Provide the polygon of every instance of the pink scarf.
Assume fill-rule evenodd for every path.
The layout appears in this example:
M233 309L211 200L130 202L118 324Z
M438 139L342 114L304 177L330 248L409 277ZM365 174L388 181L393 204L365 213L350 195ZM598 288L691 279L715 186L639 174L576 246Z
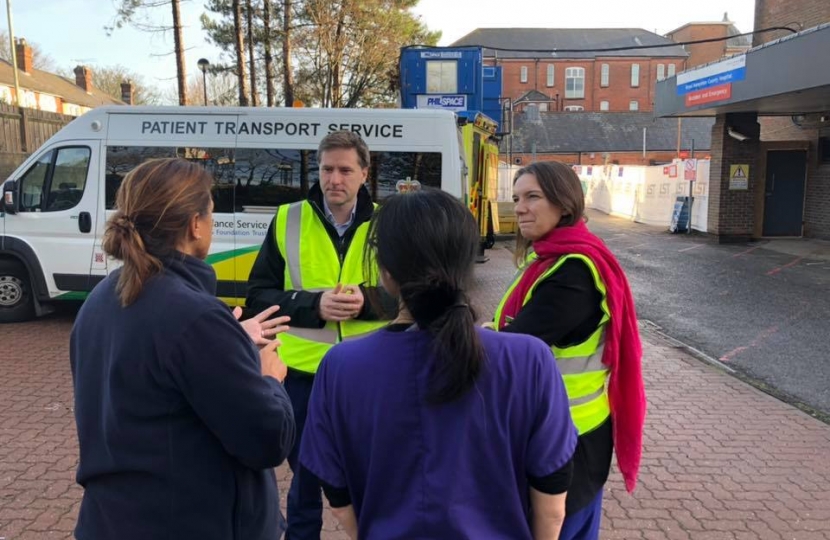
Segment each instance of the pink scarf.
M524 272L520 280L505 304L501 319L496 322L500 328L505 326L506 317L514 318L522 308L523 299L537 279L563 255L576 254L587 256L595 265L607 290L607 301L610 312L610 320L607 324L605 334L605 346L602 361L610 370L608 390L613 426L613 439L618 465L624 478L627 490L631 492L635 489L642 453L642 441L646 404L641 364L642 352L633 297L626 277L617 260L601 239L589 231L584 222L580 221L577 225L557 228L533 243L533 248L538 257Z

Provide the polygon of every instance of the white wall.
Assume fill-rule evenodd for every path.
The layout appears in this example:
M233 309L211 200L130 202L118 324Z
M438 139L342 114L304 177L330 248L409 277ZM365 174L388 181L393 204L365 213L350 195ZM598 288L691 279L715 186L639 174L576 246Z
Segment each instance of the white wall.
M683 179L686 160L675 160L673 164L668 166L622 166L614 165L589 167L585 166L576 166L577 173L584 184L586 195L586 206L613 215L626 218L641 223L658 226L669 226L676 197L689 195L690 183ZM694 186L694 202L692 210L692 229L704 232L708 231L708 196L709 160L697 160L696 179ZM676 176L672 176L672 169L676 169Z
M671 166L621 166L617 165L573 166L585 189L587 207L637 222L662 227L669 227L676 197L689 195L689 182L683 179L686 160L675 160ZM692 211L692 229L704 232L708 231L709 160L698 160L694 188L694 201ZM512 202L512 181L514 173L521 167L500 163L499 171L498 202Z
M520 166L510 165L503 162L499 162L498 177L498 202L512 202L512 188L514 175L521 168Z

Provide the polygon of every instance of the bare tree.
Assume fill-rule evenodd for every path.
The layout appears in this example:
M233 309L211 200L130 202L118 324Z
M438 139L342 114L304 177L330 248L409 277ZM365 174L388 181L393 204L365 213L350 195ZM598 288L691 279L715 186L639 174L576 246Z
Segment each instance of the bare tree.
M284 102L286 107L292 107L294 102L294 85L293 68L291 64L292 56L292 10L293 8L291 0L283 0L283 24L282 47L283 66Z
M165 32L172 31L174 36L174 52L176 59L178 91L178 100L180 105L187 105L188 100L186 85L187 80L180 8L181 0L118 0L117 11L113 25L105 28L110 36L115 29L122 28L126 23L142 31L155 32ZM149 22L148 13L158 7L170 7L172 18L172 26L166 25L160 25Z
M160 105L164 99L162 93L155 87L148 85L140 74L131 71L120 65L112 66L91 66L92 82L95 87L113 97L120 100L122 96L121 84L127 82L133 85L132 101L134 105ZM67 71L60 74L74 81L74 73Z
M179 104L183 106L188 104L188 95L186 89L186 80L187 78L184 52L180 8L180 0L171 0L175 51L177 68L177 77L179 96Z
M249 64L251 87L251 106L258 106L257 84L255 56L256 47L254 41L254 8L252 0L246 0L247 29L247 40L249 56Z
M241 0L233 0L232 4L235 39L235 47L237 66L237 75L239 83L239 106L249 106L247 80L245 66L245 48L243 36L242 19L242 11Z
M262 42L264 50L265 73L266 85L266 103L268 107L273 107L275 103L274 70L274 63L272 51L271 27L272 15L272 9L271 0L263 0L263 21L264 29Z
M394 93L388 83L395 73L400 46L412 44L435 45L440 37L440 32L430 32L409 10L417 4L417 0L305 0L302 15L304 24L301 32L295 32L299 62L298 83L313 104L325 107L343 107L374 106L394 102Z
M232 106L238 104L238 81L236 75L229 70L226 71L212 71L208 73L207 77L202 77L201 74L189 78L187 88L188 95L204 95L204 82L207 83L208 104L218 106ZM176 103L176 96L171 89L161 97L160 102L172 103Z

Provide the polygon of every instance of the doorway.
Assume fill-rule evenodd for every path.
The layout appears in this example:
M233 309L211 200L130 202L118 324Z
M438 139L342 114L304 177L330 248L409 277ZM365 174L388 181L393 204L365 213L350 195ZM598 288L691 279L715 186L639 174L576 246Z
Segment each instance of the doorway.
M763 226L762 236L793 236L797 237L802 235L807 158L807 153L803 150L768 150L767 155Z

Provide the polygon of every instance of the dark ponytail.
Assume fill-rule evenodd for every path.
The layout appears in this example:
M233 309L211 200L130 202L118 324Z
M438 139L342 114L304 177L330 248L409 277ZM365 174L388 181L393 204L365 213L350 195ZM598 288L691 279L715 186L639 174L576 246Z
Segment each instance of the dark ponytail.
M103 240L103 249L107 254L124 263L120 273L117 288L123 306L128 306L136 300L147 280L162 270L162 258L172 255L179 243L186 235L190 221L196 215L205 215L210 209L210 189L212 181L208 172L202 166L177 158L150 160L143 163L128 173L118 190L116 204L117 210L106 224Z
M420 328L433 334L436 360L428 399L434 403L447 403L463 395L473 386L483 366L485 355L476 326L476 313L470 305L467 291L472 280L474 263L479 239L478 229L470 212L457 200L445 192L429 189L393 196L384 203L371 223L366 260L368 264L375 262L391 276L400 289L400 299Z

